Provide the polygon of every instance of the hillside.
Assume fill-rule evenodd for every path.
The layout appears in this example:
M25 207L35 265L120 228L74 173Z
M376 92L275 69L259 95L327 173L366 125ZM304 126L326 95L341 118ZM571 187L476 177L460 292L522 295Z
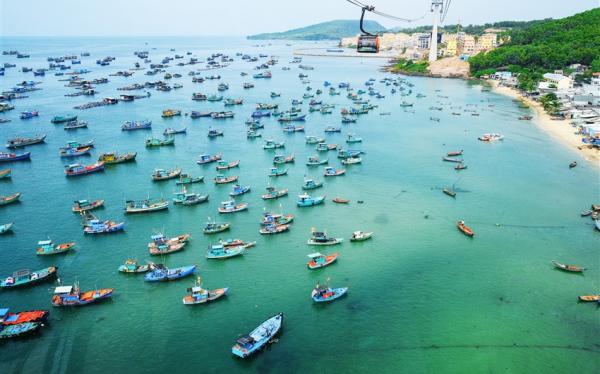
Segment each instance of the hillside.
M346 37L353 36L360 33L359 24L358 20L335 20L312 25L306 27L289 30L284 32L268 33L253 35L246 37L249 39L264 40L271 39L306 40L337 40ZM379 32L387 30L376 21L364 21L364 29L370 32Z
M525 28L547 21L552 19L547 19L545 20L521 21L503 21L491 23L487 23L482 25L445 25L439 28L440 32L454 33L459 30L470 35L481 35L486 31L484 30L490 28L497 29L499 28L504 29L517 30ZM419 26L412 28L395 28L388 30L391 32L400 32L410 34L414 33L431 32L431 25L426 25L424 26Z
M600 70L600 7L558 20L546 20L521 29L509 31L510 42L498 48L487 53L481 53L469 59L472 74L476 76L502 68L517 72L523 72L538 76L543 72L558 69L563 69L574 63L580 63L586 65L592 65L594 70Z

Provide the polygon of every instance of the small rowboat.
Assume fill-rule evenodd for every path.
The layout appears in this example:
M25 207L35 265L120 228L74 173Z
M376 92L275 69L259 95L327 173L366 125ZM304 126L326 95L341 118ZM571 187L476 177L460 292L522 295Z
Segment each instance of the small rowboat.
M467 236L472 237L474 236L474 232L469 227L465 225L465 222L461 220L457 224L457 228Z
M339 255L338 253L334 253L329 255L324 255L318 252L307 255L311 260L307 263L308 269L316 269L324 267L334 263Z
M6 288L4 289L13 288L24 287L34 285L41 282L51 279L57 275L57 267L49 267L44 269L43 269L32 272L28 270L20 270L15 272L10 276L4 279L0 279L0 288Z
M581 214L582 217L586 217L592 215L593 211L594 210L584 210L586 211L582 211Z
M263 322L255 329L247 335L244 335L237 339L235 344L232 348L232 353L241 358L246 358L259 351L272 342L275 336L280 332L283 322L283 313L278 313Z
M52 240L45 240L43 241L39 241L38 244L39 247L35 250L37 255L52 255L57 254L64 253L70 250L75 246L75 242L64 243L54 246Z
M21 195L21 193L14 193L16 194L5 196L0 196L0 206L7 205L18 201Z
M225 184L234 182L238 180L238 176L225 176L221 174L219 174L213 179L215 184Z
M313 301L318 303L325 302L330 302L335 300L341 297L347 293L348 289L347 287L338 288L334 288L324 287L317 284L311 293L311 297Z
M583 295L578 297L580 301L587 302L600 302L600 295Z
M229 162L221 161L217 163L216 169L217 171L226 170L239 166L240 160L236 160L236 161Z
M72 207L72 211L75 213L79 213L92 210L100 207L104 205L104 200L100 199L98 200L93 201L83 200L79 200L75 201L73 206Z
M461 151L451 151L447 153L447 156L450 157L454 157L459 156L463 154L463 150L459 150Z
M455 197L457 193L452 190L448 188L444 188L443 191L446 194L452 197Z
M573 265L569 265L560 263L554 260L552 260L553 265L558 269L569 272L583 273L582 272L586 269L584 268Z
M13 223L8 223L0 225L0 235L4 234L10 231L11 231L12 227L13 227Z
M465 165L461 163L457 164L454 168L456 170L462 170L467 169L467 165Z
M188 305L204 304L218 299L226 295L229 289L226 287L213 290L209 290L201 288L201 280L199 276L193 287L190 288L186 291L191 292L183 298L183 304Z
M350 201L351 200L340 198L341 197L336 197L331 200L335 203L342 204L348 204Z
M373 236L373 232L370 232L354 231L350 239L351 242L357 242L364 241L369 239Z
M577 166L577 162L575 161L569 164L569 168L573 168Z
M9 168L7 169L1 169L0 172L0 179L5 178L10 178L11 176L11 169Z

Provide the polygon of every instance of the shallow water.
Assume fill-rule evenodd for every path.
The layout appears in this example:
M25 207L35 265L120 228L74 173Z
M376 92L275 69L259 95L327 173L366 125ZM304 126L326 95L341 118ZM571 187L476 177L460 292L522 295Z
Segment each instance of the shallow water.
M97 86L96 99L62 96L72 91L51 74L41 78L43 90L30 93L30 99L13 101L16 110L0 115L14 121L0 125L0 142L16 135L47 134L47 143L30 147L32 161L12 164L13 179L0 182L0 194L22 191L21 203L0 208L0 223L14 221L14 234L0 236L0 276L22 268L37 269L56 264L63 282L79 281L83 289L115 287L114 298L101 304L77 309L57 309L50 306L52 283L0 294L0 304L19 310L52 308L49 323L38 337L1 344L0 372L158 372L167 370L213 372L533 372L594 372L600 367L598 307L576 302L577 295L599 292L599 235L588 218L579 218L579 212L599 201L598 170L518 116L527 112L505 97L464 81L409 77L414 94L403 98L378 82L374 87L387 97L375 101L379 107L326 139L343 145L347 131L362 136L363 164L350 166L345 176L326 179L324 188L312 192L329 197L325 205L299 209L294 204L305 174L323 180L321 168L308 169L303 163L315 150L304 143L304 135L323 136L326 125L340 126L339 109L350 102L344 96L323 95L324 102L337 104L333 115L307 114L306 134L285 135L275 119L264 119L263 139L246 140L244 123L258 102L277 102L286 110L292 98L301 98L305 88L297 77L299 72L307 73L314 91L326 80L362 88L366 79L385 77L378 69L382 61L305 57L304 64L316 67L314 71L280 70L291 58L292 47L279 43L254 49L253 42L231 38L0 39L1 49L17 49L33 54L30 60L1 55L0 62L17 62L0 81L3 91L32 76L20 72L20 66L46 67L45 57L90 51L80 65L93 71L84 77L99 78L134 65L134 50L149 50L153 61L190 50L202 59L213 52L279 55L271 81L240 77L241 70L252 74L256 63L234 62L230 67L214 72L232 87L223 96L245 98L233 120L160 118L162 109L219 110L224 104L191 101L192 92L216 93L217 80L194 85L186 73L202 66L170 67L169 72L181 72L183 88L166 93L152 90L152 98L82 111L73 111L72 106L122 93L116 87L162 79L162 75L147 77L140 70L131 77L109 77L110 84ZM148 284L139 277L116 272L126 258L149 259L145 245L158 229L172 235L188 232L194 236L185 250L162 259L170 267L197 263L206 288L231 287L229 296L213 304L189 308L180 302L193 278L165 284ZM238 200L250 203L249 211L223 217L233 224L232 230L219 236L258 241L244 257L221 261L205 261L205 248L220 237L202 235L201 229L208 216L215 217L219 202L227 199L232 186L214 186L215 167L195 164L198 154L222 152L225 160L242 159L240 168L229 171L253 190ZM171 206L168 212L124 217L124 201L149 196L171 198L175 182L152 183L152 169L177 167L207 180L188 189L211 195L209 203L191 207ZM94 155L83 160L91 163L102 151L138 152L137 162L109 167L104 173L65 179L57 148L70 140L95 140ZM284 331L276 345L251 360L236 360L229 353L235 338L280 310L285 313ZM106 207L95 212L101 218L127 221L125 233L88 238L81 233L80 219L69 210L73 200L81 198L105 198ZM306 270L306 255L315 249L306 245L312 226L344 239L337 264L317 271ZM151 119L154 134L160 137L164 128L188 126L188 135L176 135L176 146L147 150L143 144L150 131L120 132L123 120ZM296 215L291 232L267 238L258 235L258 220L264 208ZM290 174L275 179L267 177L274 152L261 149L265 137L286 141L285 154L295 153L296 163L287 165ZM314 283L328 279L333 286L349 286L349 295L330 305L314 305L309 298ZM61 257L41 258L34 256L35 243L48 235L56 242L77 241L77 251ZM50 123L51 116L76 112L90 127L72 133ZM459 173L440 159L447 151L464 148L467 169ZM584 276L566 274L551 268L551 259L591 268ZM290 189L289 197L265 202L260 197L268 183ZM354 230L375 231L374 239L363 243L346 242ZM487 131L505 134L505 141L487 145L476 138ZM477 232L474 240L463 236L454 225L461 218ZM225 130L225 136L211 141L205 136L209 125ZM25 121L18 119L20 110L39 109L40 117ZM98 67L94 61L107 55L118 57L109 67ZM457 199L444 195L441 189L455 184ZM348 206L331 203L335 195L353 200ZM403 99L414 103L414 113L398 107ZM462 111L471 107L482 113L477 118ZM254 89L242 90L242 81L255 83ZM329 154L330 165L340 165L333 152ZM283 93L279 99L269 99L271 90ZM579 167L569 170L569 162L579 160ZM439 123L428 120L431 115L442 118ZM442 112L428 109L443 104ZM428 95L416 100L415 93Z

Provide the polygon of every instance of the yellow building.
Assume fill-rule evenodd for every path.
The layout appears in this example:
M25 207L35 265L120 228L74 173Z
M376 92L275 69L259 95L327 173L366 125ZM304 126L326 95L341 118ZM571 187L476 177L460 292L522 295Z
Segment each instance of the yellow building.
M478 50L483 51L487 51L492 49L496 47L497 43L497 35L494 33L486 33L479 37L478 42Z
M456 36L449 36L446 42L446 54L450 56L456 56L458 51L458 42Z

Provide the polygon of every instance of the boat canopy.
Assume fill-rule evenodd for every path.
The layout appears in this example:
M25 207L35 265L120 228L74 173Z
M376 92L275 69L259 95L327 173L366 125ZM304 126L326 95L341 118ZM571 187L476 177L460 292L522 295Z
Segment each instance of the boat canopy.
M238 338L236 342L241 345L253 344L255 342L254 338L249 335L245 335L239 338Z
M73 286L59 286L61 287L56 287L54 293L57 294L64 294L72 292Z
M52 244L52 241L50 240L42 240L44 241L40 241L39 240L38 245L48 245Z
M321 253L317 252L313 253L306 255L310 258L319 258L324 256Z
M192 292L197 293L201 292L203 291L202 287L196 286L194 287L192 287L191 290Z

